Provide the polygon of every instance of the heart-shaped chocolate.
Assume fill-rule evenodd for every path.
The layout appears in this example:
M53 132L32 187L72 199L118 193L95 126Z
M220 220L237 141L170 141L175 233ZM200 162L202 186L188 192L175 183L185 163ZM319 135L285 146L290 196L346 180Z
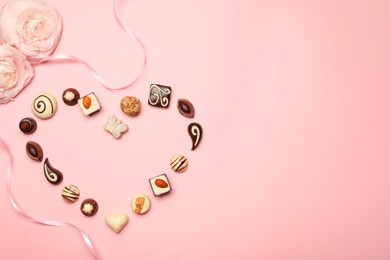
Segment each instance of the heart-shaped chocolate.
M109 214L111 215L107 215L105 219L106 224L115 232L118 233L122 231L123 229L127 224L129 220L129 218L127 214Z

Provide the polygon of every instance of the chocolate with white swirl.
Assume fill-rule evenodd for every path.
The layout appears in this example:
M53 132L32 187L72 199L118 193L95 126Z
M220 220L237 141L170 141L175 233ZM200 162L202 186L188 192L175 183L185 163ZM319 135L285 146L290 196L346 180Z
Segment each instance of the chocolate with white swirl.
M53 167L50 163L48 158L46 158L43 166L45 176L48 181L52 184L57 185L61 183L63 179L63 176L61 172Z
M32 110L35 116L42 119L48 119L52 117L55 113L57 109L57 102L56 98L52 95L48 93L42 93L34 98L32 104Z
M149 97L148 102L149 105L158 107L163 108L168 108L170 103L171 89L171 87L162 85L154 84L153 83L150 87L150 93Z
M61 195L67 202L73 203L77 201L80 195L80 191L79 190L76 186L72 185L69 185L65 187L64 188Z
M192 142L192 149L190 150L195 150L198 146L201 140L203 135L203 131L201 125L197 123L191 123L188 127L188 132L191 138Z

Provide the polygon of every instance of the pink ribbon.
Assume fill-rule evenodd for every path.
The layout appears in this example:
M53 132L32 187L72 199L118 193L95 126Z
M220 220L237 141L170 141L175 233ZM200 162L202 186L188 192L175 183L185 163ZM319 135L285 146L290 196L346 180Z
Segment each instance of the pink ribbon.
M14 160L13 154L11 152L7 144L0 138L0 145L7 154L8 156L9 164L7 170L6 177L7 191L8 197L14 210L22 216L38 224L47 226L62 227L68 227L76 229L81 235L87 247L94 258L95 259L99 259L97 252L95 249L91 240L86 233L76 226L72 224L65 222L59 221L43 220L39 220L35 219L26 213L19 205L16 201L12 193L11 186L11 178L13 170Z
M115 0L113 10L115 18L120 28L124 31L133 39L139 44L142 50L143 54L143 64L141 69L135 78L128 84L121 87L113 88L109 86L90 64L76 57L70 55L64 54L55 54L47 57L41 60L34 65L36 66L43 63L51 61L68 61L77 62L82 64L92 73L93 77L97 80L100 85L109 90L122 90L132 86L140 79L144 72L146 68L147 62L147 53L146 48L142 41L133 33L132 33L130 29L124 25L117 15L117 4L118 0Z
M11 186L11 178L13 170L14 158L7 144L0 138L0 145L7 153L9 161L6 177L8 198L14 210L22 216L38 224L46 226L65 227L75 228L81 235L88 249L94 258L95 259L99 259L97 252L91 240L87 234L75 225L66 222L46 220L37 220L27 214L19 205L16 201L12 193ZM51 61L69 61L81 63L89 70L97 81L104 87L109 90L121 90L129 87L135 84L141 77L145 70L147 62L147 52L143 42L122 23L117 14L117 4L118 0L115 0L113 9L115 18L119 26L123 30L133 39L139 44L143 52L143 64L141 70L131 82L124 86L116 88L110 87L102 78L90 64L74 56L63 54L55 54L43 59L39 62L36 65Z

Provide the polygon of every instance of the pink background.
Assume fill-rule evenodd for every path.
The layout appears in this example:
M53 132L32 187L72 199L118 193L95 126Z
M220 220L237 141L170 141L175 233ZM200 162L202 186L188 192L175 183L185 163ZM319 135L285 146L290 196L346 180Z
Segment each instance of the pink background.
M6 140L15 156L15 169L12 180L12 191L23 209L35 218L67 221L80 227L90 235L102 259L365 259L390 259L390 173L390 72L390 4L387 0L303 1L261 1L135 0L120 2L119 16L144 42L148 50L149 64L142 80L130 89L113 93L103 89L81 65L69 63L50 63L38 67L33 81L13 103L0 107L0 137ZM140 48L117 26L112 13L112 1L100 0L69 1L52 0L48 2L59 10L64 20L63 36L56 53L72 54L91 63L112 86L124 85L136 75L142 61ZM5 153L0 150L0 259L92 259L79 234L73 229L44 227L25 220L12 209L7 197L5 176L7 164ZM17 125L23 117L33 116L30 107L33 96L43 91L52 92L59 100L58 113L48 121L38 120L38 130L33 136L24 136ZM53 165L64 173L64 182L59 186L50 185L44 178L41 164L29 159L23 150L28 139L40 143ZM88 119L77 107L68 107L60 99L63 89L76 87L82 95L94 91L103 105L103 110ZM173 87L172 104L168 110L152 108L147 103L148 87L153 82ZM102 126L109 114L115 114L130 126L130 130L119 142L104 131ZM153 198L148 182L148 178L167 172L173 188L172 194L161 198ZM120 112L118 102L126 94L141 98L143 106L139 117L131 118ZM137 193L149 193L153 203L151 211L142 217L131 212L130 199ZM129 213L130 223L118 236L104 224L105 215L118 212ZM199 149L192 152L186 125L193 121L201 123L205 133ZM176 153L186 154L191 167L180 175L170 171L169 160ZM196 114L194 121L180 116L176 108L177 98L187 98L195 104ZM76 184L81 190L81 199L71 206L59 196L65 184ZM81 200L89 197L96 199L101 208L93 218L84 217L79 210Z

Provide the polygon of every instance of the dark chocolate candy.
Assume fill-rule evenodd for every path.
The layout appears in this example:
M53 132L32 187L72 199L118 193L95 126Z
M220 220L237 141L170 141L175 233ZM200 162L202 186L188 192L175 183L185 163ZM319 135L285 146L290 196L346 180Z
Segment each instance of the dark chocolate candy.
M191 138L192 142L192 149L190 150L195 150L198 146L201 141L203 135L203 131L201 125L197 123L191 123L188 127L188 132Z
M43 169L44 167L44 173L47 180L52 184L57 185L61 183L63 179L63 176L61 172L53 167L50 163L48 158L46 158L44 162Z
M90 199L85 199L81 204L80 210L84 215L89 217L93 216L97 213L99 206L98 208L98 204L94 199L88 198Z
M62 98L65 104L71 106L73 106L77 104L80 97L79 91L73 88L67 88L63 93Z
M180 113L182 115L189 118L194 118L195 114L195 110L194 107L191 102L185 99L178 99L178 103L177 106Z
M149 97L148 102L149 105L158 107L163 108L168 108L170 103L171 89L171 87L162 85L155 84L151 84L150 87L150 93Z
M36 131L37 127L37 123L33 118L27 117L20 121L19 126L20 129L23 133L28 135L34 133Z
M26 145L26 150L27 154L32 160L40 162L43 160L43 150L39 144L35 142L31 141L28 141Z

